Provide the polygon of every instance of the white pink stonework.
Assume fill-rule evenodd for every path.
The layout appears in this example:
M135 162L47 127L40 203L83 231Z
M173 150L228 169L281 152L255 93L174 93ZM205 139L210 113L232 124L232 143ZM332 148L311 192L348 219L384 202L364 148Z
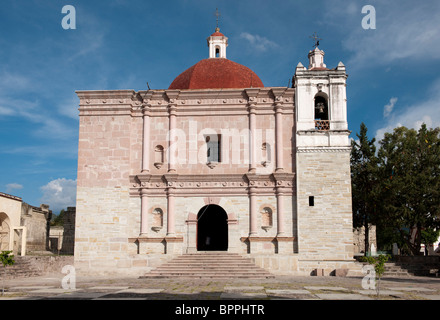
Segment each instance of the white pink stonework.
M353 242L349 156L350 148L346 104L346 72L342 62L333 70L322 68L324 52L316 49L308 55L311 63L308 69L299 64L293 79L293 87L225 88L221 87L205 88L151 90L79 91L80 105L79 151L75 243L75 268L81 274L142 275L164 262L181 254L202 251L226 251L252 257L258 265L276 274L307 275L318 269L328 275L338 269L359 270L353 259ZM220 47L219 57L209 59L225 59L227 38L214 33L208 40L208 44ZM315 69L312 61L319 61L320 67ZM216 54L210 47L211 57Z

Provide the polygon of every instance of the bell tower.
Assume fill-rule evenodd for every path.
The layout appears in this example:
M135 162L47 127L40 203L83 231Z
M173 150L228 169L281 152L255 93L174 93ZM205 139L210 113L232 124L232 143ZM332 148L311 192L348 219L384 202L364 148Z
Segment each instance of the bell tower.
M310 142L315 146L349 146L348 135L346 87L346 81L347 77L345 65L341 61L335 69L328 69L324 63L324 52L317 47L308 53L309 65L307 70L300 61L297 66L293 81L295 89L296 105L297 137L299 146L310 146ZM306 132L308 136L315 137L312 143L309 138L305 143L303 137Z
M226 37L221 33L219 28L217 26L214 33L209 37L207 39L209 50L209 58L226 58L226 48L228 45L228 38Z
M217 8L216 10L216 25L215 32L209 37L207 39L209 50L209 58L226 58L226 48L228 45L228 38L223 35L220 31L219 24L219 20L220 14Z
M324 51L318 47L319 43L315 34L315 47L308 53L309 63L308 68L298 63L293 80L295 92L296 136L296 168L298 223L298 252L305 261L321 260L332 261L353 261L352 224L350 157L350 145L347 118L346 83L347 76L345 65L341 62L333 69L329 69L324 62ZM327 267L322 265L323 270Z

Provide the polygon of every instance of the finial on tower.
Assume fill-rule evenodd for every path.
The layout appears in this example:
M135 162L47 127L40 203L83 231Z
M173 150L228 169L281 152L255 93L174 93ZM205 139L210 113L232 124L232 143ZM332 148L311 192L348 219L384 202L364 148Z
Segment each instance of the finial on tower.
M214 15L216 16L216 27L215 31L218 32L220 30L219 27L219 18L221 15L217 7L216 10L216 11Z
M228 45L228 38L223 35L220 31L219 24L219 20L220 14L218 10L218 8L216 8L215 17L216 15L216 27L215 31L207 40L209 48L209 58L226 58L226 48Z
M310 38L314 40L314 48L317 48L319 45L319 40L323 40L321 38L320 39L315 31L313 35L308 38Z
M323 40L322 39L318 37L317 33L315 32L312 36L308 37L314 40L314 49L310 51L308 55L309 59L309 70L313 69L318 70L323 70L327 69L325 64L324 63L324 55L325 55L324 51L323 51L318 48L319 44L319 40Z

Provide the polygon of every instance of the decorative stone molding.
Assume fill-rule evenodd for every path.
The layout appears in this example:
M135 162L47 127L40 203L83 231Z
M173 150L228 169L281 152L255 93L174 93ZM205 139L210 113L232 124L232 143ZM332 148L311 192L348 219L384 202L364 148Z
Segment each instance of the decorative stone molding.
M156 232L162 230L163 226L164 213L167 211L162 207L160 206L152 206L149 211L149 213L152 217L152 225L151 229Z
M300 153L342 153L351 152L351 147L346 146L348 147L301 147L297 148L297 152Z
M273 218L276 214L276 212L275 208L271 205L267 204L264 204L260 206L259 210L261 217L262 224L261 228L266 232L273 227ZM268 224L263 224L266 222Z
M214 169L218 164L218 162L207 162L207 166L211 169Z
M191 225L197 224L197 214L192 213L188 213L188 216L186 221L185 222L186 224Z
M159 169L163 166L163 162L155 162L154 165L157 169Z
M299 135L330 135L328 134L337 135L350 135L352 131L348 130L334 130L322 131L314 129L310 129L312 130L298 130L297 133Z
M140 196L141 189L150 196L155 196L171 190L177 195L183 196L186 195L208 194L213 197L217 197L221 194L226 195L248 195L251 190L256 195L273 194L275 188L287 195L295 193L294 173L276 173L263 175L254 173L238 174L200 175L186 175L172 174L158 175L144 173L136 175L130 176L130 196Z
M270 161L262 161L261 164L265 167L266 167L272 162Z
M229 212L227 221L228 225L237 225L238 223L238 219L237 219L235 214L234 213L230 213Z
M242 242L248 242L246 241L253 242L276 242L274 241L281 242L296 242L298 238L294 237L285 236L281 237L275 237L271 236L267 237L259 236L250 236L248 237L241 237L240 240Z
M206 197L202 200L204 200L205 205L213 204L218 205L220 204L221 198L219 197Z
M183 242L183 238L182 236L172 237L152 237L140 236L138 237L132 238L128 238L128 242L131 243L161 243L165 241L168 242Z
M255 106L258 104L258 108L254 108L256 113L270 113L274 112L273 106L275 102L280 103L284 103L283 108L283 113L293 113L294 105L294 88L250 88L246 89L226 89L222 90L222 98L218 100L218 91L208 92L204 90L141 90L137 92L133 90L125 90L107 91L103 90L89 91L76 91L80 100L80 115L96 114L111 115L130 115L134 117L142 117L144 112L148 112L150 117L168 117L170 113L178 116L182 114L199 114L202 112L211 112L220 113L226 115L249 114L249 110L242 106L251 104ZM281 90L280 94L274 96L273 90L277 91ZM144 110L147 105L149 111Z

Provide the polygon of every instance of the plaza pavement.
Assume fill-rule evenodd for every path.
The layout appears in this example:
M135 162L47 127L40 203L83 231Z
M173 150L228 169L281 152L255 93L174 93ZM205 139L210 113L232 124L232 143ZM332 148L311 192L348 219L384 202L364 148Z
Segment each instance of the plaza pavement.
M139 316L147 318L170 319L265 319L292 318L306 315L314 318L352 318L353 316L378 314L379 310L382 317L407 318L409 312L438 308L438 304L435 300L440 300L440 278L407 277L403 278L382 278L380 286L380 296L373 290L365 290L362 286L362 277L319 277L315 276L301 277L278 276L273 279L257 280L242 279L216 280L153 279L98 277L76 277L75 288L65 288L73 283L63 283L64 274L35 277L0 281L0 285L4 284L7 291L0 299L0 305L7 311L31 316L37 314L57 311L52 315L65 316L71 318L98 317L102 319L126 318L130 316ZM38 306L27 307L26 301L31 301Z
M221 301L232 300L258 300L262 301L275 300L440 300L440 278L424 277L383 277L380 282L380 295L377 297L376 291L363 288L362 283L362 277L340 277L328 276L324 277L310 276L304 277L278 276L273 279L254 280L248 279L209 280L179 279L149 279L102 277L76 277L75 283L65 279L65 274L60 273L36 277L0 280L0 290L3 285L7 290L0 300L169 300L217 300Z

